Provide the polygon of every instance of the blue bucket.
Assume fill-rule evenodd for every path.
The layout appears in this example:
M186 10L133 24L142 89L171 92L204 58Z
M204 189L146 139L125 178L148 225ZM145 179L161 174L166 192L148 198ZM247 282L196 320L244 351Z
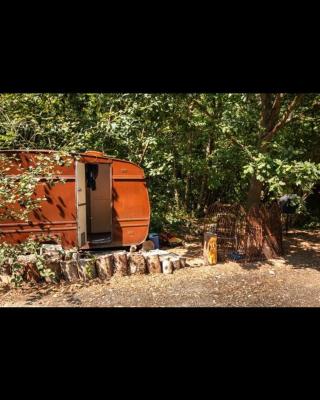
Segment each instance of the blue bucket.
M159 249L160 248L160 244L159 235L156 233L150 233L149 236L149 238L154 244L155 249Z

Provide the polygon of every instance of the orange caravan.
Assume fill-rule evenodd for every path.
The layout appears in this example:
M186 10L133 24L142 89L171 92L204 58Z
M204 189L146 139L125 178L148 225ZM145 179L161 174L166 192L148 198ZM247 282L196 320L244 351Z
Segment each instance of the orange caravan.
M0 205L0 243L4 242L12 244L21 243L30 237L39 240L45 237L50 238L50 242L60 243L65 248L76 247L80 249L108 248L123 247L142 244L146 239L148 234L150 221L150 207L148 193L143 170L138 166L131 162L110 157L100 152L89 151L79 154L69 154L63 157L68 161L63 165L55 164L52 177L54 184L50 183L45 177L40 177L35 189L34 196L40 199L40 207L31 211L27 220L4 219L4 207ZM5 155L14 160L5 174L16 180L19 174L30 167L36 167L39 154L54 159L57 152L46 150L0 150L0 155Z

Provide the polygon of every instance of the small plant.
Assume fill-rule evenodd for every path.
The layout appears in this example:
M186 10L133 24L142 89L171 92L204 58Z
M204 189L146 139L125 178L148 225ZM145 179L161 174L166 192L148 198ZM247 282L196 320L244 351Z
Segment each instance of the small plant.
M67 166L71 164L71 159L67 157L66 153L59 152L48 155L44 154L36 154L33 159L33 163L26 168L23 167L18 157L0 154L0 199L1 207L0 220L5 220L9 219L27 221L30 213L31 212L41 207L41 202L46 200L46 198L35 196L37 186L40 181L44 181L50 186L54 186L57 182L64 183L65 181L57 175L61 172L55 170L57 166ZM9 173L14 170L14 173Z
M91 259L90 259L84 269L85 269L85 274L89 279L93 279L94 277L93 271L97 257L89 255Z
M51 277L55 276L53 272L48 268L47 269L44 257L40 254L41 242L36 242L31 238L21 244L13 245L3 242L5 243L0 244L0 267L2 268L7 265L10 265L11 273L11 280L17 287L22 283L25 270L25 264L20 260L20 256L34 255L35 259L34 265L41 278Z

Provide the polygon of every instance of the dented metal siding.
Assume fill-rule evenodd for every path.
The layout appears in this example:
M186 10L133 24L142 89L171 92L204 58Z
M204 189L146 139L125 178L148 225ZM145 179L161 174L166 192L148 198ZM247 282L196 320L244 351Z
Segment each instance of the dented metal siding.
M60 240L63 247L68 248L77 246L76 179L74 157L70 155L72 162L70 166L58 167L56 179L64 178L66 183L57 183L51 188L46 181L39 182L34 196L47 198L41 204L41 210L32 212L28 221L0 221L0 242L15 243L20 243L32 236L35 240L44 235L49 235ZM128 246L134 244L140 244L145 240L148 234L150 221L150 204L143 170L136 165L127 161L109 158L98 153L80 155L80 161L87 163L112 163L112 216L113 220L112 235L113 240L106 247ZM23 151L15 150L4 152L17 155L24 168L34 163L34 153L54 153L50 151ZM17 170L13 169L8 174L17 175ZM90 248L90 245L84 247Z

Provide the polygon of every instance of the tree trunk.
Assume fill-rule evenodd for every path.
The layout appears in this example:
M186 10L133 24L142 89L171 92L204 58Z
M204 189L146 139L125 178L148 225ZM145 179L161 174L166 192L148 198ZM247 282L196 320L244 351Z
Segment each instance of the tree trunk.
M190 185L191 177L189 171L185 179L185 191L184 202L185 208L188 212L189 210L189 203Z
M175 204L178 210L179 208L180 210L180 199L179 192L176 186L174 189L174 194Z
M98 258L96 261L96 267L97 273L99 278L103 280L112 278L113 272L113 256L112 254L108 254Z
M207 186L207 176L204 172L203 178L202 176L202 181L199 195L197 207L197 211L199 212L199 211L204 209L205 205L204 203L205 203L204 199L205 197Z
M258 181L255 175L251 179L248 193L247 198L247 208L248 210L254 206L258 206L262 203L261 202L262 182Z
M173 178L174 194L175 204L178 210L179 209L180 209L181 204L180 200L180 196L178 184L178 175L176 166L174 161L173 168Z
M208 163L209 157L212 151L212 140L209 136L207 145L205 151L206 167L204 171L203 172L202 181L200 190L199 199L198 197L197 211L200 211L200 209L204 209L205 206L204 201L206 193L207 188L208 176Z

